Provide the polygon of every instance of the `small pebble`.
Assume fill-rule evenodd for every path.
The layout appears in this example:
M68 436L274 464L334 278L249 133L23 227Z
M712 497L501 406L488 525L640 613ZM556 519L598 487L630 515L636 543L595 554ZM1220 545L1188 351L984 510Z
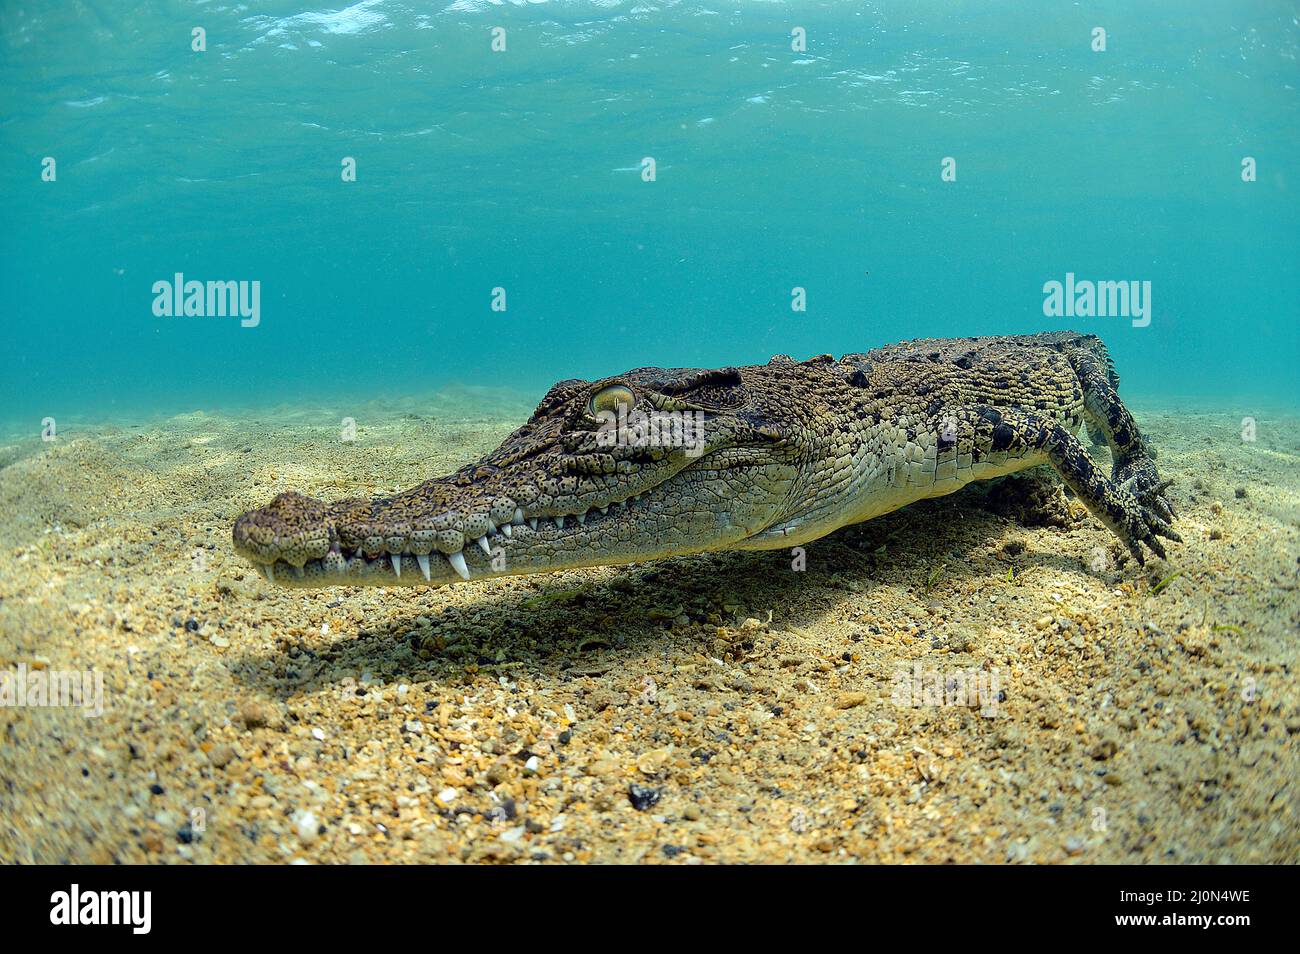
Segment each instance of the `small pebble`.
M245 700L237 711L236 720L249 729L267 726L271 722L272 715L268 707L263 703L257 700Z
M309 843L314 842L319 833L320 824L314 813L309 810L299 810L292 817L295 833L302 842Z
M226 743L215 747L208 751L207 756L209 761L214 767L223 768L227 765L235 758L236 754L234 748Z
M634 809L638 811L645 811L659 802L661 795L661 790L640 785L636 783L631 783L627 791L629 801Z

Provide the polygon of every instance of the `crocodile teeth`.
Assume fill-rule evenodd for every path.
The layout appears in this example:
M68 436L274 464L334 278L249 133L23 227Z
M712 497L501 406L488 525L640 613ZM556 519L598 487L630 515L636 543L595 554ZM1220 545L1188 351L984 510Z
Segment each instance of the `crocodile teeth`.
M515 525L521 525L525 522L522 508L516 508L511 522Z
M531 518L527 521L532 530L536 531L538 530L539 522L538 518Z
M269 582L274 583L273 570L272 565L268 564L264 564L262 567L264 574Z
M495 522L494 523L489 516L488 521L489 533L494 534L498 532L498 528Z
M303 567L299 566L293 566L292 568L296 577L301 578L305 577L305 571Z
M609 509L608 505L597 508L602 515L607 515Z
M577 521L579 525L585 525L586 521L586 513L584 512L575 515Z
M464 580L468 581L471 575L462 551L457 551L448 555L448 559L452 567L459 576Z
M400 577L401 569L401 558L400 554L393 554L389 554L391 564L392 564L396 576Z
M513 529L512 524L506 523L501 526L501 531L508 537L513 537Z
M564 526L564 516L556 516L551 518L557 529L563 530Z
M490 557L492 554L491 548L486 536L478 537L476 541L485 554Z
M416 559L427 582L431 580L429 557L427 554L417 554Z

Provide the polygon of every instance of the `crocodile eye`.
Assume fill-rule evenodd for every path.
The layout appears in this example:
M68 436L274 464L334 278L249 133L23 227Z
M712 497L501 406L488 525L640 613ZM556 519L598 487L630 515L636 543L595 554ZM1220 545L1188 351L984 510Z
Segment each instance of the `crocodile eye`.
M589 402L589 410L593 417L603 411L617 412L619 405L625 405L629 410L636 401L635 395L631 389L623 385L612 385L604 388L592 396Z

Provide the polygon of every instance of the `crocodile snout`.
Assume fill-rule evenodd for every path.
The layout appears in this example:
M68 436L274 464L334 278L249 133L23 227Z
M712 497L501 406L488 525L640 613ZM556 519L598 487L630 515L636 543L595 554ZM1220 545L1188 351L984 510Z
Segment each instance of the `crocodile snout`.
M295 492L280 493L264 507L247 512L236 520L232 535L236 550L260 565L269 566L280 560L298 568L309 560L321 559L330 551L334 533L329 504Z

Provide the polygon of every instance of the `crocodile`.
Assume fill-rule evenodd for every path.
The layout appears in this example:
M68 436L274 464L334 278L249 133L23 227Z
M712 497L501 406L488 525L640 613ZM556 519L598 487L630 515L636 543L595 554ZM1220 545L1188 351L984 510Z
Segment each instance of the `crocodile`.
M233 526L233 546L276 584L300 588L343 585L436 586L468 580L648 561L711 551L790 548L924 499L950 494L967 484L1047 464L1142 565L1148 551L1166 559L1162 538L1180 543L1167 482L1157 473L1154 451L1117 395L1118 375L1100 338L1088 334L1051 332L1028 335L915 340L840 357L824 355L801 361L780 354L764 365L702 369L641 368L596 381L567 379L552 386L530 419L483 459L394 495L326 502L290 491L239 517ZM1082 430L1111 452L1110 474L1097 464L1077 436Z

